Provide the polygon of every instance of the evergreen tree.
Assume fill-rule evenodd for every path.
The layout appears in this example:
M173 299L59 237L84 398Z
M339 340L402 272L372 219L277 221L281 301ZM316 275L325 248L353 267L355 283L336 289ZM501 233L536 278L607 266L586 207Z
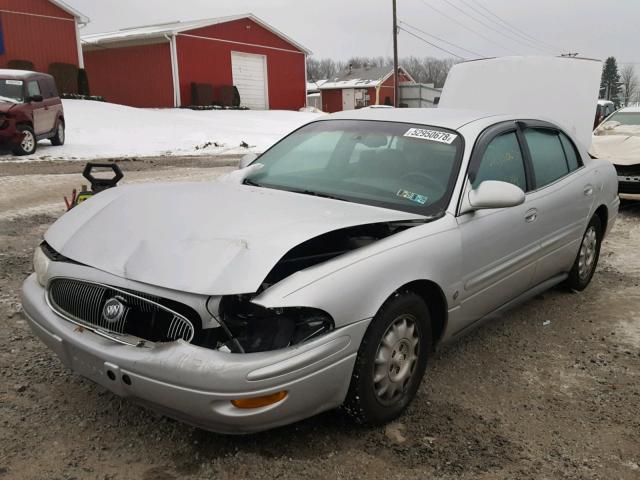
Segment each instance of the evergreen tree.
M618 109L620 101L619 99L620 87L619 83L620 81L620 75L618 71L617 62L615 57L608 57L605 62L602 73L601 82L601 94L605 99L613 101Z

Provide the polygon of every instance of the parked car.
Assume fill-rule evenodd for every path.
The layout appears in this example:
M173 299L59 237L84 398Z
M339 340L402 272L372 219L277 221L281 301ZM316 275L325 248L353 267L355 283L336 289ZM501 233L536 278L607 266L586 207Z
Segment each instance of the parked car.
M397 418L415 396L434 348L456 338L495 315L559 283L577 292L587 288L596 268L602 240L613 225L619 206L615 171L609 162L592 159L570 133L552 122L509 114L486 114L442 108L436 109L361 109L323 117L291 133L247 166L214 183L122 186L101 192L64 215L49 229L34 256L34 273L23 284L23 309L34 332L73 370L124 397L132 398L182 421L221 433L252 432L290 423L342 405L358 422L377 424ZM593 68L596 90L601 66Z
M596 108L596 112L594 124L594 129L599 125L610 115L616 110L615 105L612 101L606 100L598 100Z
M591 154L595 157L608 160L613 163L618 175L619 187L619 194L622 199L633 200L640 200L640 107L626 107L619 110L609 117L594 132Z
M35 153L37 149L37 142L44 139L50 139L51 143L56 146L63 145L65 140L65 124L63 106L58 94L54 79L50 75L36 72L13 70L0 70L0 144L7 146L17 155L29 155Z

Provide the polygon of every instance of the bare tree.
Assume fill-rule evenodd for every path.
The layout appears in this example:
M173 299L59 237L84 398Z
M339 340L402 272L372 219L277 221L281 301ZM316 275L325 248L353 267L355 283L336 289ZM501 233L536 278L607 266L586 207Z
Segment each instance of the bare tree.
M620 82L623 90L624 98L624 106L627 106L634 98L638 89L638 79L636 75L634 66L629 64L624 66L621 70L620 77Z
M309 82L325 79L334 78L338 73L347 69L350 65L355 68L359 68L367 65L373 67L388 67L391 71L393 63L392 58L383 56L373 57L354 56L345 61L335 61L329 58L316 59L310 56L307 60L307 67ZM441 88L444 84L449 71L456 62L453 58L443 59L428 57L422 58L411 56L400 60L400 65L413 77L416 82L421 83L434 84L436 88Z

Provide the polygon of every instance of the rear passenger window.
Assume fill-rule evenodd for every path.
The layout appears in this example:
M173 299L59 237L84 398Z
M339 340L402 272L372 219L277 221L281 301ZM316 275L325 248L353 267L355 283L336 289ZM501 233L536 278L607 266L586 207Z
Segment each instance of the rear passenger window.
M37 81L31 81L27 83L28 96L41 95L41 93L39 85Z
M567 136L560 132L559 135L566 158L569 169L569 171L573 171L579 168L581 164L575 147L571 141Z
M536 181L536 187L540 188L554 182L569 173L568 166L558 132L548 129L526 129L524 133L530 151L533 169Z
M472 184L473 188L477 188L483 181L491 180L507 182L517 186L526 192L526 178L523 158L515 131L502 134L494 138L489 144L483 154Z

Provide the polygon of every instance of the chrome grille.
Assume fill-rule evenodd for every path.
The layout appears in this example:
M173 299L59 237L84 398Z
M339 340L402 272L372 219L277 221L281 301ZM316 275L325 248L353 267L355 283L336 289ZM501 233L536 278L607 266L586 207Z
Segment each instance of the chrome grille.
M168 302L159 297L136 291L122 289L98 283L66 278L56 278L51 281L48 290L48 299L53 310L66 319L103 332L109 332L120 335L129 335L155 342L166 342L180 339L190 342L195 334L194 324L186 316L163 304ZM124 309L118 318L111 322L104 313L105 303L112 299L117 299Z

